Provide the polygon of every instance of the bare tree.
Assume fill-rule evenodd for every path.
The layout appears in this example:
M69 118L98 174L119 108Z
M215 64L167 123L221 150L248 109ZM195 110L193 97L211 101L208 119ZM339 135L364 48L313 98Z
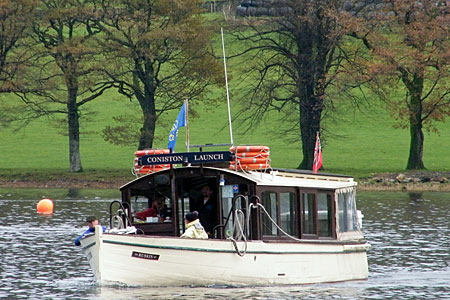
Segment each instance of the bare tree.
M321 131L321 122L323 113L331 99L327 94L327 90L334 80L339 68L342 57L339 47L342 40L349 29L351 15L342 10L344 1L334 0L319 0L315 1L303 0L276 0L265 2L271 5L264 10L272 17L253 17L238 21L239 27L234 35L238 38L239 42L248 41L244 53L251 56L248 60L251 70L257 77L246 82L255 82L250 93L245 98L253 121L261 120L264 114L273 109L292 115L302 143L303 159L297 168L306 169L312 169L316 133ZM250 65L251 60L256 64Z

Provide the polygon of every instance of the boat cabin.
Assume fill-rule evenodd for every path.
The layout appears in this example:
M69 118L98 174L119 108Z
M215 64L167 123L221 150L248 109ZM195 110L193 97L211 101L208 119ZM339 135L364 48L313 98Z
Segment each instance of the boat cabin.
M123 213L118 218L123 226L135 226L139 232L146 235L169 236L180 236L185 230L184 216L190 211L198 211L200 220L211 239L262 240L267 242L276 241L293 241L310 240L338 241L362 239L355 202L355 192L356 184L351 177L331 174L315 174L309 171L274 169L263 171L236 171L225 168L207 167L200 165L168 169L145 175L121 187L121 200L118 211ZM114 223L113 216L110 223Z

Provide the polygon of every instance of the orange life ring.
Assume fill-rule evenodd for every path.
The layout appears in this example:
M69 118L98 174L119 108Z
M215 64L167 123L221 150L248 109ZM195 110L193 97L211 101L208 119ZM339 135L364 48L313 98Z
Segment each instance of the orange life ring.
M234 165L236 164L230 164L230 169L239 171L240 170L259 170L266 169L270 168L270 164L266 163L268 164L240 164Z
M152 166L151 168L147 167L135 167L134 169L135 173L140 174L148 174L160 171L169 169L169 167L164 167Z
M170 152L170 150L168 149L145 149L143 150L139 150L135 152L135 156L137 157L141 157L147 155L154 155L165 154L169 154Z
M135 170L136 173L141 174L150 174L164 170L166 169L154 169L156 170L148 169L141 169L139 170Z
M163 165L139 165L135 164L135 169L166 169L170 168L170 165L167 164Z
M237 159L242 158L247 158L251 157L252 158L254 157L265 158L269 157L270 152L244 152L240 153L236 153L235 155Z
M234 153L251 152L269 152L270 150L270 148L266 146L234 146L230 148L230 152Z
M261 164L265 164L269 163L269 158L267 157L249 157L245 158L238 158L234 161L231 162L233 163L237 162L239 164L256 164L254 163Z

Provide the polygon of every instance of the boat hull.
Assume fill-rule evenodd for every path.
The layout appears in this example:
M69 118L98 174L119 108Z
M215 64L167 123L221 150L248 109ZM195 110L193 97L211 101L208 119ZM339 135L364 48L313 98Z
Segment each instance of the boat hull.
M161 286L208 285L238 285L303 284L367 279L368 273L366 251L369 246L365 242L348 244L328 242L303 242L269 243L260 241L236 242L240 255L231 241L223 240L204 240L184 239L176 237L154 237L139 235L125 235L102 233L98 229L95 235L85 238L82 242L83 249L99 282L119 282L132 285Z

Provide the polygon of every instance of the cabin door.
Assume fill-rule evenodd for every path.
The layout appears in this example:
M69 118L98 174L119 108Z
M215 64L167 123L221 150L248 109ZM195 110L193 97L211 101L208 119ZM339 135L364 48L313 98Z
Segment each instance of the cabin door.
M177 206L178 216L178 235L181 235L185 230L184 216L189 212L198 211L200 222L210 237L212 237L214 228L217 224L218 216L218 177L196 176L191 177L177 177L175 184L176 184Z

